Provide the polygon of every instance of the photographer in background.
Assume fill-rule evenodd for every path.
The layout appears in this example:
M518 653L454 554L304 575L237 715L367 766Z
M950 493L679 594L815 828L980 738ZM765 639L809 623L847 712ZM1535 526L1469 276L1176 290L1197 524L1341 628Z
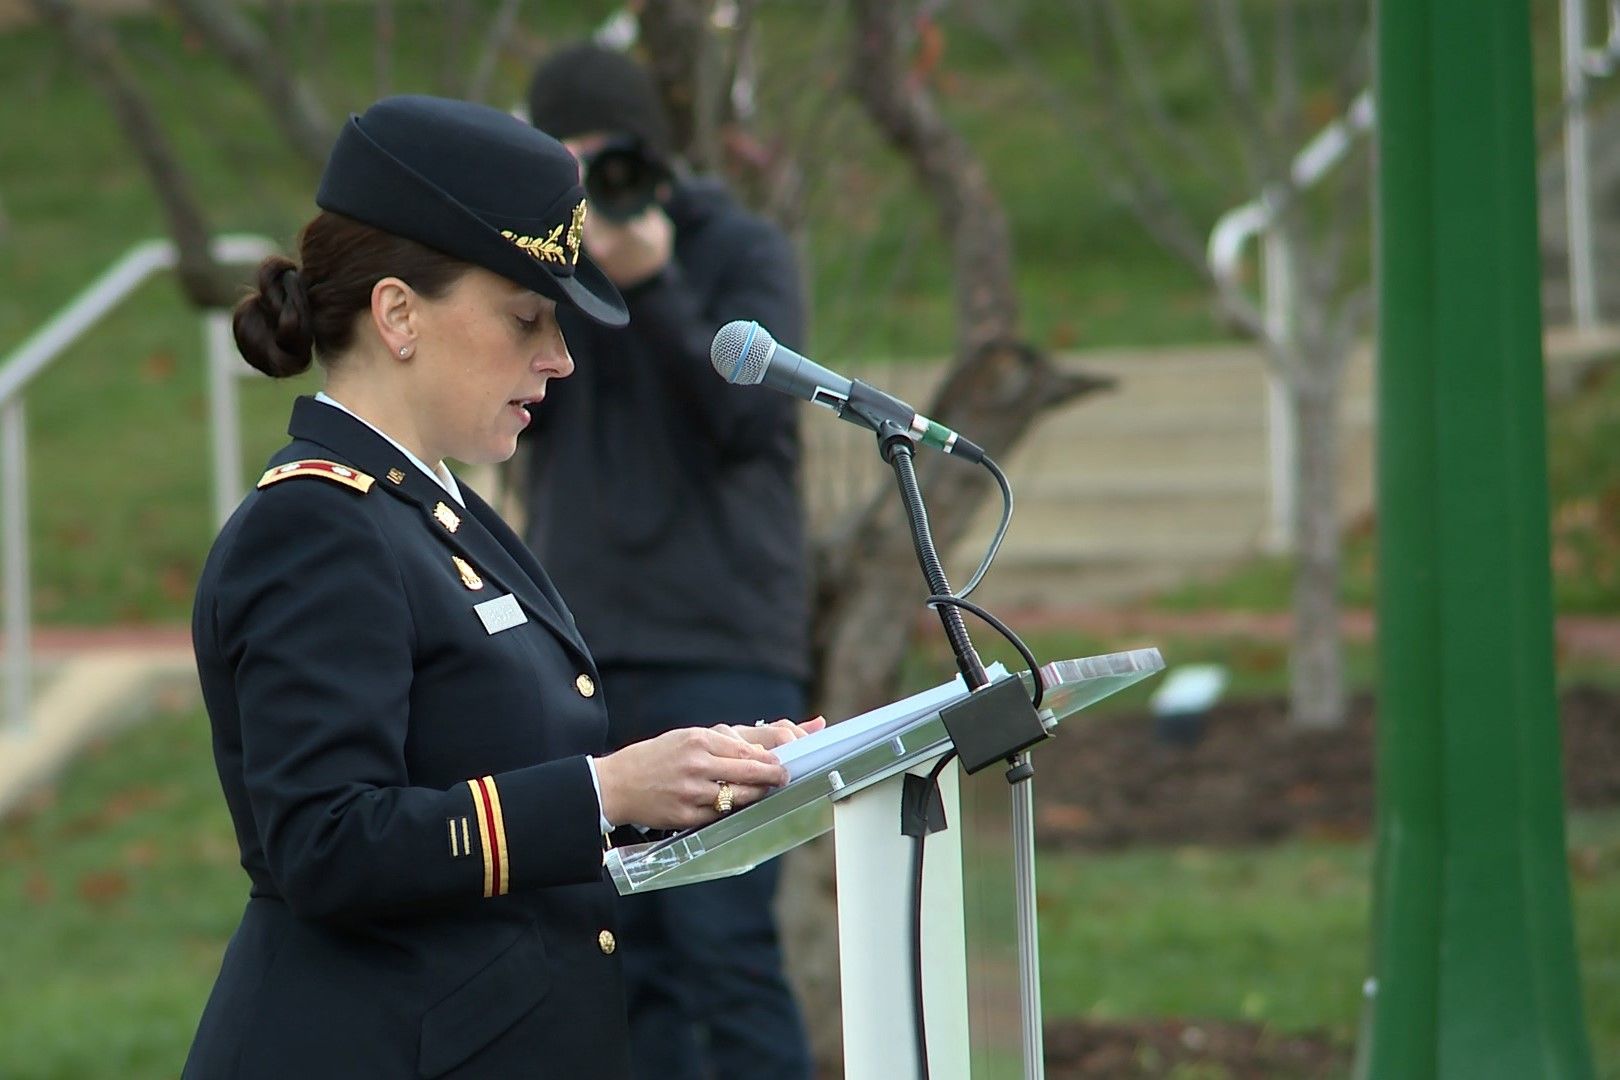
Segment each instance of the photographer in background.
M803 301L792 247L780 230L743 209L720 181L680 175L660 101L647 71L621 53L588 44L569 47L543 62L532 79L529 104L533 124L564 142L581 162L589 206L583 248L625 296L630 325L612 331L562 313L577 374L552 386L527 441L527 539L553 575L592 645L611 710L610 745L621 746L677 726L804 716L808 661L808 599L796 403L787 397L728 384L714 373L708 355L714 332L732 319L756 319L791 348L804 345ZM735 878L623 898L620 946L626 975L633 1063L638 1076L668 1078L764 1076L785 1080L811 1075L803 1023L786 982L772 905L781 867L775 861Z

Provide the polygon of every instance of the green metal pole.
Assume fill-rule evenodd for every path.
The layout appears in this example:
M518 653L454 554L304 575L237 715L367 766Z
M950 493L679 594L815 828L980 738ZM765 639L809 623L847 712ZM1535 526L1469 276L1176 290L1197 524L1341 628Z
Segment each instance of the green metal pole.
M1573 949L1554 687L1528 0L1381 0L1378 11L1380 382L1379 436L1380 650L1379 812L1372 961L1356 1075L1371 1080L1587 1079L1592 1075Z

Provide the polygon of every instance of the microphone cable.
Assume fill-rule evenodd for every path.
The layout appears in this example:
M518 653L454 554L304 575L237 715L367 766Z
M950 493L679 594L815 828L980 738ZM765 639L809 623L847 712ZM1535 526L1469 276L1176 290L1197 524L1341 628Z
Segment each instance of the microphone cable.
M967 598L981 582L999 551L1008 530L1014 509L1014 496L1009 482L1003 471L989 456L985 454L980 463L990 472L997 482L1002 493L1003 507L999 523L991 542L977 569L965 587L954 594L958 598Z
M981 582L998 554L1008 530L1014 509L1014 495L1005 473L989 455L984 455L980 463L995 479L1002 493L1003 508L998 526L978 567L966 586L959 591L929 595L924 605L936 611L943 606L959 608L979 618L1011 643L1028 666L1033 685L1031 696L1033 708L1040 709L1046 688L1044 675L1033 653L1018 635L1001 620L984 608L966 599Z

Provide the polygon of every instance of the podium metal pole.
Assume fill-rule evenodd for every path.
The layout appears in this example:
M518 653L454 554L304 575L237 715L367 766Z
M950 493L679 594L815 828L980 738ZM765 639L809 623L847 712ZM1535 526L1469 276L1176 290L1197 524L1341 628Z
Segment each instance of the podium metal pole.
M1026 1080L1044 1080L1044 1046L1038 946L1034 844L1033 776L1012 785L1012 832L1017 913L1017 928L1024 1073ZM1027 762L1028 751L1019 754L1019 762Z

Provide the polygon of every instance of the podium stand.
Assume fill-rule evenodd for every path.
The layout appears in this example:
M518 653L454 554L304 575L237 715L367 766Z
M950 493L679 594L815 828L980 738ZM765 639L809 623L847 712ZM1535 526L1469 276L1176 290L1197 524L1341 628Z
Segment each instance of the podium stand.
M605 862L621 895L737 875L830 830L834 832L846 1080L906 1080L917 1075L912 950L914 839L900 833L901 797L906 773L925 773L954 747L941 712L969 697L961 677L828 728L779 750L792 779L772 795L702 828L654 843L612 849ZM1042 1077L1038 959L1035 920L1032 781L1008 785L997 768L963 779L954 764L938 775L947 828L927 837L921 901L922 998L931 1078ZM1151 648L1049 663L1040 669L1046 685L1040 718L1049 735L1062 719L1162 669L1159 651ZM999 663L988 669L992 687L1010 678L1034 686L1029 672L1011 675Z

